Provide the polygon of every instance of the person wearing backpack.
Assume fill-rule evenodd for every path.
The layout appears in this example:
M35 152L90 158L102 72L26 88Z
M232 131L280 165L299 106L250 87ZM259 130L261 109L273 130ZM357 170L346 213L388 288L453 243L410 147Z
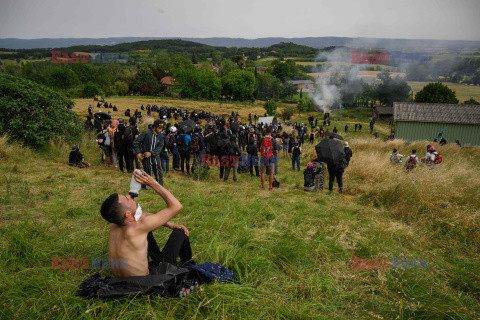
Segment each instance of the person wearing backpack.
M411 171L416 168L417 164L419 163L418 159L416 155L416 151L414 148L412 151L412 154L407 157L405 161L405 167L407 171L407 172Z
M403 155L399 154L397 150L398 149L393 149L393 153L390 156L390 161L393 165L397 165L401 163L402 163L402 161Z
M295 164L297 164L297 171L300 171L300 162L301 148L298 142L295 142L294 146L292 150L292 170L295 171Z
M178 150L180 157L180 165L181 171L184 175L185 171L185 167L186 167L187 175L190 175L190 150L189 145L191 141L191 136L188 134L182 129L179 129L179 134L176 141Z
M275 146L275 140L271 137L272 132L272 128L267 126L266 130L266 134L259 144L259 149L257 150L261 153L260 163L261 181L262 189L265 189L265 174L268 169L269 176L269 190L272 190L274 171L274 159L272 159L277 150Z
M163 149L164 139L161 126L162 124L161 120L155 120L151 128L144 131L134 140L133 147L133 151L136 155L137 159L142 161L143 168L145 172L150 175L154 175L159 184L163 186L163 176L159 156L162 149Z

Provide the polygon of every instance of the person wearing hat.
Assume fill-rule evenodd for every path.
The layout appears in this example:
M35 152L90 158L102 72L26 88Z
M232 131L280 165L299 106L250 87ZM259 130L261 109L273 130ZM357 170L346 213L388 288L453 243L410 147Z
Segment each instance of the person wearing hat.
M431 146L429 146L428 149L427 154L426 152L425 158L423 162L424 162L424 166L431 166L434 164L436 156L436 151L435 147Z
M69 156L69 165L72 166L80 167L81 168L90 166L90 164L84 162L84 158L82 154L79 152L79 148L78 145L74 144L72 147L72 149Z

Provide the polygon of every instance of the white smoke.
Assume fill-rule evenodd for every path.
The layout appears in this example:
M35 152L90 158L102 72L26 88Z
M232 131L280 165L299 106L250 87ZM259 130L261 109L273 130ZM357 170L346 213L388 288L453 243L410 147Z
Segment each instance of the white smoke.
M331 112L329 110L340 107L342 93L350 93L355 94L361 90L355 82L359 79L358 75L358 71L365 68L363 65L351 65L351 53L349 48L339 48L332 51L323 51L316 57L316 61L324 61L327 65L327 69L317 70L321 74L315 78L316 88L315 92L308 94L314 103L314 107L316 111Z

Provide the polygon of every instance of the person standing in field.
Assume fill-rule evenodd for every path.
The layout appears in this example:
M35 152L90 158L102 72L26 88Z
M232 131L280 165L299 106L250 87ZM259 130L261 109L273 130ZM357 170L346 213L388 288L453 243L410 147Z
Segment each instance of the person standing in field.
M147 174L154 174L159 184L163 186L163 174L161 169L160 156L159 158L160 153L163 148L164 139L161 126L161 120L155 120L151 129L143 131L135 140L133 144L133 151L139 161L142 161L143 168Z
M272 128L267 126L266 130L266 134L264 138L260 142L258 151L260 152L261 156L260 162L261 180L262 189L265 189L264 182L265 184L265 173L268 172L269 178L269 190L272 190L274 171L274 159L271 159L276 151L275 142L271 135L272 133Z
M301 148L297 141L295 144L292 150L292 170L295 171L295 164L297 164L297 171L300 171L300 162Z

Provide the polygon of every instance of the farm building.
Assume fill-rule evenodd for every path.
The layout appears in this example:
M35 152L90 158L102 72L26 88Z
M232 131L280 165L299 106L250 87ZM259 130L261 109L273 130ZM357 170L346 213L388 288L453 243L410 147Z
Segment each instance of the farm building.
M374 110L374 116L375 120L389 121L393 120L393 108L391 107L376 107Z
M313 91L314 89L314 82L310 80L294 80L292 81L288 81L289 84L296 87L298 92L299 91L301 90L304 91Z
M395 138L409 141L422 140L433 141L445 127L443 137L450 143L454 143L457 139L463 145L480 145L480 105L465 105L447 104L425 103L401 103L395 102L394 106Z
M259 117L257 122L260 123L262 123L266 125L277 125L278 123L277 118L272 116L270 117Z

